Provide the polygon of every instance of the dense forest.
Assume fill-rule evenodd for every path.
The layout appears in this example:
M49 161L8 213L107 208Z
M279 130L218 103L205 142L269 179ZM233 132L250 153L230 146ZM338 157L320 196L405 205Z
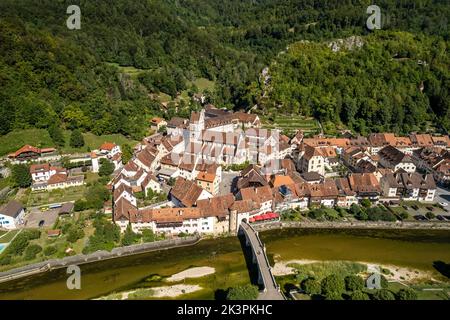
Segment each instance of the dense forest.
M299 60L293 44L304 39L320 43L308 49L318 54L314 62L337 66L333 73L352 71L359 72L359 89L341 86L348 77L344 74L335 84L341 87L340 98L335 95L338 89L329 81L321 88L305 95L305 89L298 87L298 81L313 81L303 87L318 88L324 67L319 65L307 75L316 79L289 77L294 83L286 89L274 70L274 88L280 88L264 104L284 103L289 107L285 111L314 115L324 121L339 121L359 131L390 129L401 131L423 127L424 119L432 120L431 109L448 129L448 53L450 4L445 0L377 1L383 12L383 30L405 30L414 35L398 34L399 41L413 37L403 49L413 51L408 58L420 57L427 46L433 46L424 58L429 64L426 70L419 71L412 61L397 65L390 63L393 49L374 45L349 55L345 63L353 66L338 66L336 57L320 48L325 41L357 35L366 36L371 33L365 28L366 10L371 1L359 0L255 0L251 1L229 0L141 0L137 1L117 0L78 1L54 0L1 0L0 5L0 135L12 130L31 127L46 128L55 123L66 128L88 130L97 134L121 133L138 139L144 134L146 115L162 115L164 109L148 94L161 91L172 96L187 88L189 81L202 77L216 82L210 100L219 106L248 109L260 101L262 85L258 80L262 69L272 63L287 46L294 47L283 59ZM68 30L66 26L66 8L77 3L82 11L81 30ZM389 84L375 85L372 81L381 81L389 71L374 77L367 66L375 61L389 66L396 75L387 79ZM134 67L144 71L136 80L122 73L116 65ZM425 82L424 96L414 90L421 79ZM278 76L290 68L281 59ZM382 119L375 114L386 106L389 110ZM401 105L401 115L391 114L397 105ZM371 86L377 92L362 99ZM392 97L398 88L400 99ZM300 63L296 68L311 68ZM394 46L396 39L385 41ZM360 72L358 66L366 68Z
M418 36L403 32L378 32L366 37L345 39L339 46L339 51L334 52L328 43L308 43L302 42L291 45L287 53L279 56L270 68L271 82L268 86L269 96L259 103L268 113L284 112L313 116L325 124L344 124L358 132L365 134L370 132L391 131L406 134L413 131L426 132L432 124L450 128L450 55L448 54L449 42L432 37Z

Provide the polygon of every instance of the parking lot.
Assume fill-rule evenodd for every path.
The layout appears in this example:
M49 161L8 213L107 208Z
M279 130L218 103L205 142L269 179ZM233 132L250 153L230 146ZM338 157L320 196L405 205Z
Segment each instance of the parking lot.
M51 209L43 212L35 207L25 218L25 227L30 228L49 227L53 226L56 221L58 217L59 208L55 209Z

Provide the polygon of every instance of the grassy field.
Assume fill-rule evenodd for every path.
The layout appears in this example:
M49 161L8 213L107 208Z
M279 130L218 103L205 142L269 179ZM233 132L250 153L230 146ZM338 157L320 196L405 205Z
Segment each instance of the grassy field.
M83 135L85 142L85 146L81 148L74 148L69 145L71 131L64 131L64 134L66 142L66 146L62 150L63 153L67 153L86 152L89 148L89 150L93 150L97 149L105 142L111 142L115 143L119 145L127 144L128 142L132 147L138 143L138 141L133 140L126 137L120 134L116 134L97 136L91 133L84 133Z
M263 123L264 123L263 127L269 129L279 129L285 131L289 133L295 133L298 129L302 130L306 133L319 133L319 127L317 121L311 118L307 118L293 115L279 115L273 119L263 118Z
M132 66L120 66L119 64L115 63L108 63L109 65L117 67L119 70L119 72L126 74L132 77L133 78L137 77L140 74L146 71L146 70L136 68Z
M13 131L4 136L0 136L0 156L3 156L15 151L27 144L37 147L55 147L55 146L47 131L43 129L28 129L24 130L19 130ZM131 139L130 139L120 134L116 134L97 136L91 133L83 133L85 142L85 146L81 148L72 148L69 144L71 131L66 130L63 132L66 142L65 147L59 149L64 153L87 152L88 148L91 150L97 149L105 142L113 142L117 144L122 145L127 143L133 146L139 142Z
M54 144L48 133L46 129L27 129L23 130L16 130L9 133L0 137L0 156L6 155L15 151L27 144L32 145L36 147L53 147Z
M189 89L193 84L197 86L199 92L203 92L206 90L212 91L214 89L215 83L205 78L199 78L194 81L190 82L189 81L187 85ZM162 103L167 103L172 101L176 103L176 104L180 102L180 100L185 100L187 103L189 100L188 90L183 90L177 98L173 99L168 95L162 92L158 94L158 100Z

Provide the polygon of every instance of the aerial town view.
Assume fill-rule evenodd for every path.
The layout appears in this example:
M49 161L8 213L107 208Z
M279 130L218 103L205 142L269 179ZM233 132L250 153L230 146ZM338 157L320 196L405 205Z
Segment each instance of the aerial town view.
M290 304L313 300L450 300L450 76L449 31L450 3L436 0L384 1L233 0L61 1L1 0L0 9L0 300L279 300Z

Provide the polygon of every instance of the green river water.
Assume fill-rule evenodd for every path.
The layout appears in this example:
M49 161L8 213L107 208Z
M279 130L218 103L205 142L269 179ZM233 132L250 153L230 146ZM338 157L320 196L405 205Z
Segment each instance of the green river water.
M66 286L67 273L65 269L54 270L50 272L0 284L0 299L91 299L112 293L145 287L163 286L168 284L156 276L169 276L192 267L207 266L216 268L216 273L202 278L185 280L180 283L199 284L204 290L179 297L185 299L214 299L218 290L239 284L250 283L250 278L242 248L237 236L212 240L205 240L193 246L160 251L82 265L81 290L68 290ZM408 267L421 270L434 272L437 276L441 276L433 267L433 262L438 261L450 262L450 231L426 230L338 230L285 229L261 232L261 238L266 245L269 259L286 260L302 259L323 260L341 260L370 262Z

